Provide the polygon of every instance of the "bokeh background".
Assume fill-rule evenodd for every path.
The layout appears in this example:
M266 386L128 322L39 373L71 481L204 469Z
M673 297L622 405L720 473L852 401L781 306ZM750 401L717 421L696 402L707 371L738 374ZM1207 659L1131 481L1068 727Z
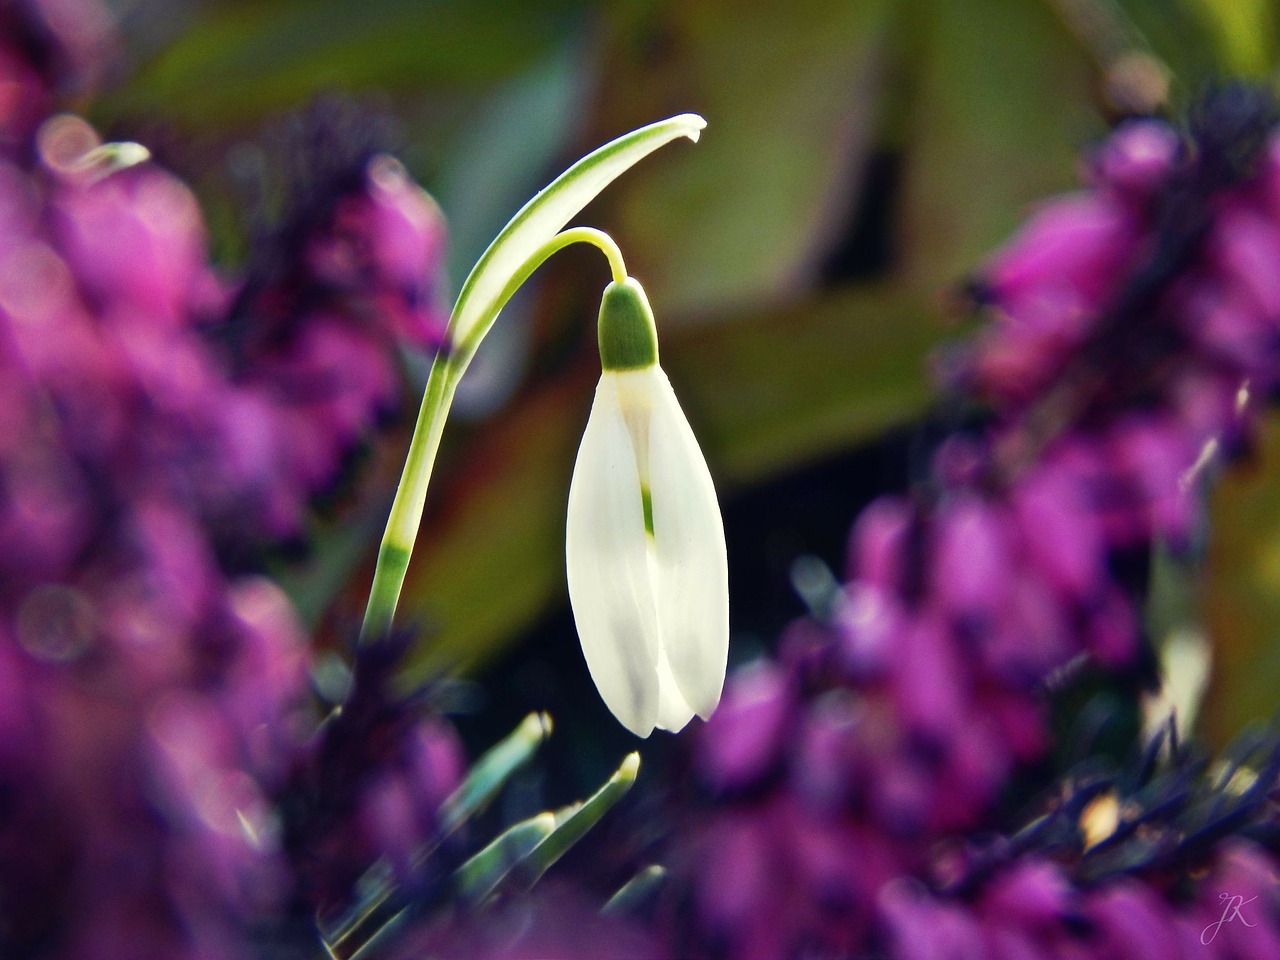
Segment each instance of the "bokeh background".
M125 45L116 67L82 109L108 137L139 140L196 189L210 223L215 257L230 268L244 260L252 208L279 198L250 195L273 131L318 95L347 97L392 119L395 151L440 204L450 225L449 284L454 291L486 244L517 207L577 155L628 129L684 110L702 113L710 123L699 146L675 145L631 172L578 220L612 232L656 308L663 360L720 485L730 551L733 661L755 657L842 566L846 533L861 503L919 473L919 448L954 415L929 387L940 345L963 336L970 316L964 280L1040 198L1075 186L1079 154L1121 117L1175 110L1205 85L1229 76L1276 83L1280 12L1273 0L511 0L236 0L112 0ZM573 249L549 264L508 308L479 357L451 421L400 612L417 629L412 674L456 677L441 693L475 755L533 709L550 710L559 728L544 766L527 775L531 809L590 791L634 743L606 712L586 677L565 598L562 535L569 476L595 379L594 316L608 271L598 253ZM1275 708L1280 633L1280 428L1217 489L1208 551L1170 564L1152 616L1183 640L1212 632L1215 663L1200 727L1216 743ZM345 656L371 573L371 560L407 439L408 421L365 455L363 478L331 496L305 547L277 558L275 571L334 658ZM424 380L425 358L408 356L409 376Z

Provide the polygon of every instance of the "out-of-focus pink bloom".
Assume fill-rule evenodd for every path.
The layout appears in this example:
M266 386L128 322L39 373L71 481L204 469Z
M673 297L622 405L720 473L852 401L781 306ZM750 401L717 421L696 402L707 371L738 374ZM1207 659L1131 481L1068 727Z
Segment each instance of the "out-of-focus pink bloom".
M1134 196L1143 200L1165 183L1184 147L1176 131L1165 122L1154 120L1133 120L1118 127L1099 149L1091 164L1092 179L1100 185L1111 186L1122 200Z
M70 175L58 193L52 217L69 265L86 296L104 313L143 317L149 329L172 329L190 325L203 274L207 269L203 220L195 197L182 181L148 163L85 183Z
M8 0L0 6L0 157L22 161L28 157L36 130L53 108L59 96L81 93L93 85L103 72L116 43L113 22L105 7L96 0Z
M93 154L99 138L82 119L50 115L61 88L95 71L103 40L96 6L84 0L0 1L0 796L0 955L47 957L240 958L263 923L318 889L289 845L298 831L277 806L309 759L309 649L289 601L274 583L232 572L262 561L262 551L303 530L310 500L333 483L350 451L367 440L401 394L396 350L433 345L431 330L443 325L434 298L444 231L436 208L388 160L368 173L359 165L353 191L335 198L313 230L347 238L358 269L343 281L293 274L307 296L277 298L282 314L231 317L237 285L223 282L207 261L204 223L195 198L179 179L147 161L117 169ZM355 879L382 855L404 861L435 829L436 810L461 777L462 754L450 727L417 712L384 727L385 743L358 745L362 776L332 792L338 802L359 795L377 823L349 861L340 849L309 852L347 896ZM357 802L343 810L310 830L352 832ZM243 323L255 350L233 349Z
M1014 402L1027 402L1060 372L1069 355L1088 337L1091 323L1110 297L1115 295L1133 258L1140 234L1132 212L1114 198L1094 193L1084 193L1048 202L989 264L982 281L984 296L999 308L993 325L977 339L971 375L981 393Z
M491 909L453 916L422 924L384 955L393 960L414 960L427 955L445 960L637 960L677 960L651 932L634 920L605 915L578 890L552 880L542 880L531 894L508 898Z
M308 252L308 263L318 280L340 290L376 290L379 303L391 319L393 332L410 343L433 347L439 345L444 317L430 265L441 263L444 243L443 217L432 199L413 182L398 162L387 155L375 156L366 168L364 191L339 199L330 230L314 239Z
M1083 915L1093 927L1092 947L1099 956L1121 958L1149 957L1153 960L1178 960L1181 954L1176 933L1169 922L1171 911L1161 897L1149 887L1136 881L1124 879L1092 891L1085 899Z
M760 661L744 673L717 710L718 723L704 727L698 743L699 765L709 786L718 791L728 791L756 781L767 772L782 750L791 720L792 696L785 673L771 663Z
M984 889L977 907L987 921L994 924L1007 924L1011 922L1027 929L1029 933L1050 933L1078 911L1077 895L1069 880L1058 866L1047 860L1028 858L995 876Z
M850 562L849 575L893 592L903 589L906 571L908 537L911 530L912 518L912 507L903 499L891 497L882 497L873 502L860 516L852 531L849 550Z
M1023 533L1021 539L1026 562L1062 600L1085 602L1096 596L1106 579L1105 565L1106 547L1099 517L1086 498L1086 493L1070 475L1043 462L1027 472L1012 492L1011 499L1017 526Z
M936 901L923 889L909 880L898 880L886 886L879 896L879 911L893 949L893 956L899 960L983 960L986 956L980 928L975 919L957 906Z
M931 529L932 537L928 549L930 567L926 574L930 579L939 608L957 621L990 629L1009 599L1008 594L1014 571L1014 532L1001 508L995 507L972 495L962 493L938 509Z
M863 511L849 538L847 581L835 595L827 622L809 617L786 630L776 665L729 678L723 710L708 721L693 759L703 782L742 784L677 825L677 843L698 851L683 872L698 919L690 942L723 957L783 956L803 942L818 956L882 951L896 958L965 957L1031 958L1184 956L1190 934L1214 919L1203 901L1180 901L1155 877L1118 875L1079 884L1066 864L997 846L1010 861L957 887L974 838L990 827L995 804L1018 767L1044 758L1049 746L1047 689L1084 663L1124 674L1141 662L1142 625L1130 584L1117 582L1117 571L1154 540L1183 545L1198 533L1204 468L1248 444L1262 403L1280 384L1280 135L1272 130L1259 155L1241 158L1259 131L1243 131L1234 100L1224 107L1227 144L1207 119L1190 145L1169 125L1153 120L1126 124L1101 146L1089 165L1090 189L1046 203L985 267L975 287L991 321L950 373L950 386L974 393L991 408L988 424L943 442L913 498L883 496ZM830 854L856 876L863 857L876 856L875 883L846 885L856 901L838 935L791 894L797 882L779 811L791 811L806 828L788 840L798 850L814 835L859 845ZM1272 889L1257 895L1269 927L1254 947L1230 938L1205 955L1265 956L1279 922ZM1212 853L1217 871L1247 863L1235 884L1248 892L1275 862L1269 853L1253 859L1229 846ZM751 695L764 675L787 694L785 711ZM1207 897L1217 880L1200 878L1197 897Z

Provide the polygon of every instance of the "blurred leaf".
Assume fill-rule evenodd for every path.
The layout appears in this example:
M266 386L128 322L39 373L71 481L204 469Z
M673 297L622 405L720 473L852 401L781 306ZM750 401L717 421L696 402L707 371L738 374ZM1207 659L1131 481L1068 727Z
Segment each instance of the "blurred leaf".
M544 812L509 827L491 843L460 866L455 875L458 893L462 899L473 904L478 904L492 893L508 874L555 830L555 816L549 812Z
M965 277L1020 222L1030 202L1076 185L1077 153L1082 140L1101 132L1099 121L1089 108L1090 58L1046 0L914 0L915 93L906 99L910 110L903 203L903 268L910 284L930 292Z
M1210 538L1205 604L1206 618L1213 643L1213 674L1202 714L1205 733L1216 746L1224 746L1251 721L1272 716L1280 705L1276 684L1280 673L1280 479L1280 419L1273 415L1268 419L1253 463L1234 468L1223 479L1211 497L1212 534Z
M1280 21L1275 0L1188 0L1189 5L1201 14L1218 50L1220 64L1224 71L1252 77L1262 77L1277 68L1277 35L1280 30Z
M1218 45L1206 42L1205 27L1199 10L1193 9L1201 4L1201 0L1057 0L1087 7L1102 6L1118 10L1133 27L1147 48L1171 70L1175 81L1171 99L1178 102L1208 81L1220 78L1224 68L1220 58L1221 50Z
M367 495L352 509L325 518L313 520L308 531L308 554L301 560L275 563L271 571L272 576L288 594L296 612L308 629L314 629L323 617L334 599L360 568L365 548L376 540L384 527L391 497Z
M1152 549L1144 616L1144 629L1158 660L1160 683L1158 690L1146 691L1142 697L1143 739L1149 742L1164 730L1171 716L1175 719L1178 736L1184 739L1195 731L1211 670L1212 650L1203 622L1204 557L1199 552L1173 551L1165 543L1155 543Z
M579 123L576 106L584 80L579 43L554 47L529 68L503 85L469 118L466 128L461 131L434 184L433 194L447 216L449 231L449 272L457 286L517 209L549 181L570 136L576 134Z
M718 480L750 482L848 447L919 415L930 396L922 356L943 334L924 307L886 288L851 288L812 302L780 310L761 310L678 337L663 337L663 361ZM402 595L401 615L440 626L416 653L418 670L472 668L491 656L564 588L564 519L574 456L587 416L597 369L592 362L572 370L520 400L508 413L489 425L464 452L465 462L429 493L427 514Z
M532 887L551 866L555 863L595 825L633 786L639 771L640 757L638 752L632 752L627 756L614 774L587 800L568 809L563 817L557 815L555 829L534 848L521 866L521 880L528 887Z
M512 733L487 751L471 766L463 782L442 804L439 813L440 833L446 835L487 806L515 771L529 761L538 748L550 735L552 728L551 718L545 712L529 715Z
M614 6L614 30L604 55L606 87L599 116L609 132L684 108L704 114L710 125L699 147L655 171L641 171L618 201L615 226L633 274L643 279L659 317L690 319L710 307L719 312L754 303L782 300L815 276L817 259L846 222L875 119L888 0L761 0L748 4L721 0L669 1Z
M912 300L893 288L853 286L788 307L743 313L730 324L718 324L689 334L663 353L663 363L676 386L706 453L720 477L735 482L755 481L866 440L888 427L908 422L923 410L931 394L924 357L946 332L925 303Z
M438 837L415 852L415 865L420 868L435 851L438 842L474 816L482 812L519 768L526 764L551 733L552 722L546 713L529 714L512 733L484 753L469 769L463 782L442 804L438 812L439 828ZM403 896L397 896L398 878L385 861L380 861L360 879L360 900L347 912L319 925L330 955L335 960L357 960L381 955L387 941L393 938L402 927L406 914ZM517 863L555 826L555 818L543 813L510 829L460 867L455 875L460 893L477 901L487 895Z
M238 2L207 7L205 17L198 18L118 95L118 105L130 110L184 118L204 124L254 118L308 98L323 88L400 87L430 83L461 85L490 82L522 70L566 32L566 13L581 7L580 0L534 0L515 5L497 0L367 0L355 6L344 0L282 0L276 3Z
M666 869L660 865L647 865L618 890L603 907L601 911L604 915L625 916L638 914L651 903L664 883L667 875Z

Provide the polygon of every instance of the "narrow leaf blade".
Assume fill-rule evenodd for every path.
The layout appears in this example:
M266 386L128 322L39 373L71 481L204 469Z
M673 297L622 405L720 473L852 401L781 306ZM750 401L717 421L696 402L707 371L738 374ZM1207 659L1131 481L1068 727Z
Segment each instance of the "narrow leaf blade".
M510 294L512 281L519 276L530 255L553 237L599 193L626 170L662 146L682 136L696 142L706 121L695 114L683 114L639 128L606 144L575 163L522 207L485 251L465 281L449 323L450 342L461 346L474 345L483 336Z
M530 888L562 856L596 824L632 787L638 774L640 758L638 753L634 752L626 757L618 769L599 790L565 817L559 818L553 829L529 854L521 869L521 876Z
M527 762L544 740L550 736L552 725L550 717L544 713L530 715L508 736L485 753L472 766L462 784L443 803L440 812L441 833L446 834L483 809L493 798L513 773Z

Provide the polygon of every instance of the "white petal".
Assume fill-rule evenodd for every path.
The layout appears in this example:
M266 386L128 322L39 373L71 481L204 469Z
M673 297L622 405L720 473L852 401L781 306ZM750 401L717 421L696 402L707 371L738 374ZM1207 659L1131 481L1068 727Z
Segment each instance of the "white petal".
M657 728L673 732L677 732L683 729L693 717L695 711L684 696L674 675L664 647L663 639L660 635L657 669L658 694L658 711L656 723Z
M728 579L726 545L718 500L706 462L664 372L656 366L652 369L652 412L649 424L649 464L654 532L653 544L660 642L681 697L702 717L708 717L718 704L725 675L728 644ZM679 729L664 725L661 715L657 724L667 729Z
M606 704L623 725L642 738L651 734L659 713L657 614L650 569L639 476L633 445L621 412L614 376L606 373L599 382L570 485L566 531L566 565L571 605L589 671Z
M464 283L450 321L451 342L462 345L477 334L482 337L504 303L503 291L533 252L551 239L584 207L621 174L659 147L682 136L697 141L706 121L694 114L683 114L633 131L600 147L582 159L536 195L512 218L478 261Z

